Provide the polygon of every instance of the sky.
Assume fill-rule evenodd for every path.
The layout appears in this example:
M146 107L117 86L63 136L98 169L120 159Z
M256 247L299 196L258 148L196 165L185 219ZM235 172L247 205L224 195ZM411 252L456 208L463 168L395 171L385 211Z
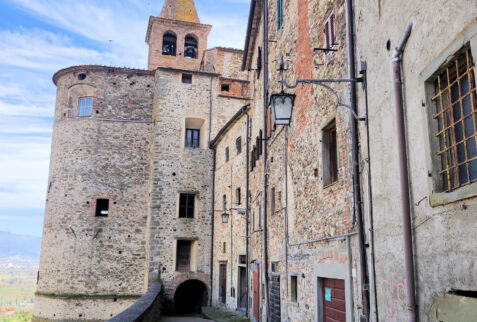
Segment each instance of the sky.
M20 234L38 236L42 234L56 91L51 79L54 73L60 69L78 64L98 64L124 67L147 68L147 46L144 42L149 16L159 16L164 0L0 0L0 230ZM209 47L222 46L243 49L249 8L250 0L194 0L202 23L214 25L208 40Z

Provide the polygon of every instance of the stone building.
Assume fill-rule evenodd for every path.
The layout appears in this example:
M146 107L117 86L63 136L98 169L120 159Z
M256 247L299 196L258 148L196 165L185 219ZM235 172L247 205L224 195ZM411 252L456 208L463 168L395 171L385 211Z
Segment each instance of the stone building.
M149 46L148 70L89 65L69 67L56 73L53 79L58 88L47 203L35 316L37 320L105 320L128 308L158 280L163 284L163 311L198 312L201 305L210 304L244 312L254 321L415 321L466 321L475 321L476 311L475 219L477 210L477 105L475 59L477 51L477 6L474 0L403 2L335 0L251 1L244 51L219 47L207 49L207 38L212 26L201 24L193 0L166 0L160 16L150 18L146 39ZM272 107L273 98L284 93L293 97L294 106L289 125L277 118Z
M165 296L173 305L170 310L194 311L210 299L210 265L212 241L212 175L213 153L208 144L210 140L237 110L248 102L249 89L247 75L241 71L241 50L217 47L207 50L207 39L211 26L201 24L193 0L178 1L166 0L160 16L150 18L146 39L149 46L149 68L144 70L92 65L75 66L61 70L54 75L53 81L58 86L49 181L38 288L34 315L37 320L105 320L123 311L145 293L149 285L158 280L162 282Z

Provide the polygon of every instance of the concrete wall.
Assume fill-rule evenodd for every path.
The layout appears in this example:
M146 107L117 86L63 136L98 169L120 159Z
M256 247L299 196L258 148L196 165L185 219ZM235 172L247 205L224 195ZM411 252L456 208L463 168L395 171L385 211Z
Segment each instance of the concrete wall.
M104 319L121 311L133 302L124 296L138 297L145 291L146 235L149 170L151 156L149 152L152 142L152 90L154 77L146 72L142 74L128 70L100 68L96 66L82 66L63 71L57 80L58 87L47 199L40 266L35 317L47 319ZM84 117L78 116L78 95L93 96L93 115ZM110 208L109 217L94 217L97 198L108 198ZM86 74L85 80L77 80L80 74ZM88 85L82 89L78 92L78 85Z
M435 193L430 176L437 177L436 168L425 161L432 158L429 139L428 113L432 113L432 107L426 99L423 72L430 68L435 70L456 50L469 41L465 31L468 26L475 23L477 8L475 1L401 1L397 4L387 1L375 1L355 0L357 60L367 61L371 161L375 232L377 297L380 321L406 321L404 260L398 162L397 135L394 107L393 77L391 61L392 49L397 46L408 24L412 22L414 26L404 54L403 70L408 157L408 164L410 169L411 209L413 221L414 249L418 296L419 316L421 321L432 321L431 306L438 297L451 290L476 290L476 249L470 241L474 239L476 228L477 198L448 202L465 190L477 191L475 184L444 195L448 201L443 205L432 207L429 201ZM364 112L365 102L364 92L360 91L360 109ZM363 145L365 142L365 130L362 126L361 131ZM367 157L364 145L361 151L363 160ZM477 48L473 47L474 62L477 55ZM391 50L387 49L387 41Z

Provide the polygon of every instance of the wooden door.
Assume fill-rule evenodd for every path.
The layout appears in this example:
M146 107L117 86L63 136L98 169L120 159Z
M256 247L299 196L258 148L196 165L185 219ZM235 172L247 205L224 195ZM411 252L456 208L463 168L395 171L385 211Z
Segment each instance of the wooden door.
M253 279L253 317L255 322L259 322L260 320L260 265L256 263L254 264Z
M226 292L227 288L226 284L227 270L227 264L225 263L220 263L219 268L219 301L225 304L226 302Z
M345 288L345 284L344 280L332 279L323 279L323 321L326 322L346 322L346 311Z
M239 266L239 287L238 306L241 308L246 308L247 304L247 283L246 268L244 267Z

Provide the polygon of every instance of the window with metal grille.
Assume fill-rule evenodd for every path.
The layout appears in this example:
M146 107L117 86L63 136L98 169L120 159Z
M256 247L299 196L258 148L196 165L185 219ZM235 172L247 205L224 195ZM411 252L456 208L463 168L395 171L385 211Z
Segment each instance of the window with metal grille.
M163 39L162 54L165 55L172 56L176 56L176 52L177 36L170 32L168 32L164 34Z
M200 146L200 130L198 129L186 129L186 139L185 146L191 148L199 148Z
M238 137L236 140L236 147L237 155L239 155L242 151L242 144L241 137Z
M192 242L187 240L177 240L177 247L176 266L176 270L179 271L188 271L190 270L190 266L191 250Z
M96 202L96 207L95 216L98 217L108 217L109 215L109 199L97 199Z
M438 72L434 82L434 95L432 99L435 111L433 118L437 123L437 132L435 136L439 142L439 149L437 153L441 166L438 173L442 181L442 190L450 191L477 181L477 101L474 65L470 49L466 47L458 53Z
M225 194L224 193L222 200L222 209L225 213L226 212L227 206L227 199Z
M323 129L322 136L322 144L323 166L323 182L325 186L332 184L338 180L338 152L336 132L336 124L334 120L327 126Z
M332 49L333 50L325 51L326 55L327 59L328 58L333 55L334 49L336 49L336 41L335 20L335 16L334 12L332 12L325 21L324 24L323 28L324 38L324 48L328 49Z
M184 51L184 57L189 58L197 58L198 54L198 43L197 39L193 36L191 35L187 35L185 38Z
M179 218L194 218L195 197L195 194L180 193L179 208Z
M93 102L93 98L91 97L83 97L79 98L79 116L88 116L92 115Z
M281 0L277 0L277 30L280 30L283 24L283 1Z

